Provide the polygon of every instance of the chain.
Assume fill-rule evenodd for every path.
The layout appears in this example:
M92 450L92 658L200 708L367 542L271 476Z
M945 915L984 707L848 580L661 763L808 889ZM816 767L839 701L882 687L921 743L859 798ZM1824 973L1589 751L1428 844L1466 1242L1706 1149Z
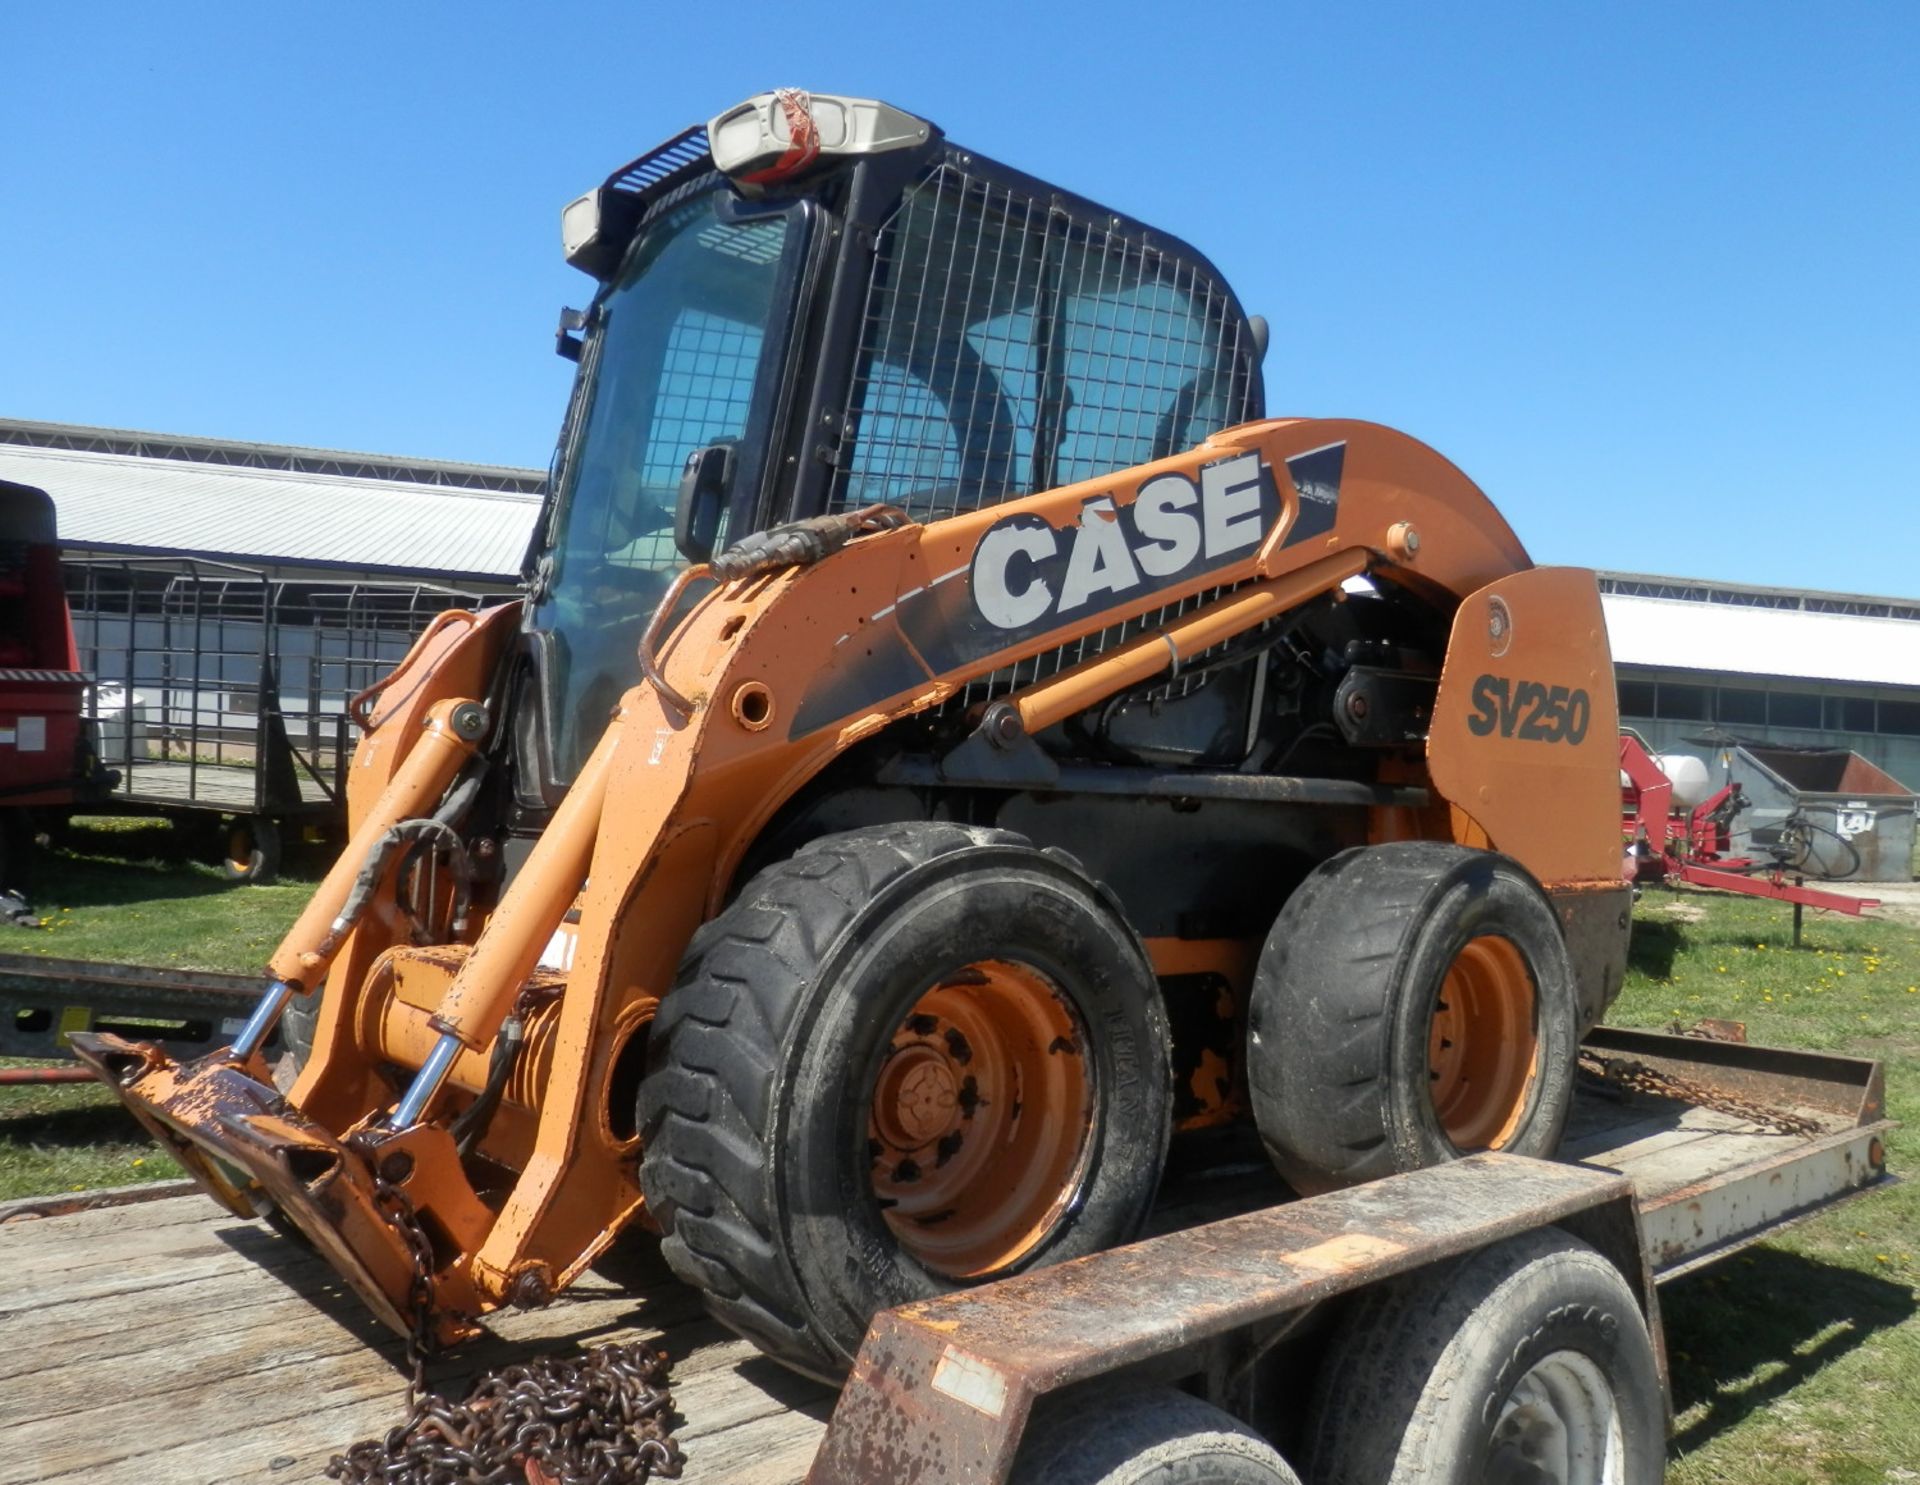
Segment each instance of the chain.
M668 1357L640 1342L594 1348L580 1358L540 1357L481 1376L458 1405L429 1390L424 1373L434 1310L434 1262L430 1244L404 1191L377 1173L374 1198L381 1216L404 1241L414 1266L409 1295L407 1419L380 1438L361 1440L328 1462L327 1477L356 1485L637 1485L653 1477L677 1479L683 1459L667 1425L673 1405L667 1386Z
M407 1421L381 1438L360 1441L328 1463L327 1476L354 1485L639 1485L652 1478L677 1479L683 1458L668 1429L672 1408L665 1354L639 1342L597 1347L578 1359L544 1356L482 1376L458 1405L428 1392L412 1405Z
M374 1191L376 1210L407 1246L413 1269L409 1289L410 1327L406 1337L406 1353L409 1372L407 1407L414 1412L428 1392L425 1376L425 1358L432 1345L435 1266L431 1246L405 1192L380 1173L377 1159L374 1164Z
M1673 1099L1748 1120L1785 1134L1812 1135L1822 1132L1818 1122L1675 1074L1660 1071L1632 1058L1608 1058L1584 1049L1580 1055L1580 1070L1613 1096L1623 1098L1635 1092Z

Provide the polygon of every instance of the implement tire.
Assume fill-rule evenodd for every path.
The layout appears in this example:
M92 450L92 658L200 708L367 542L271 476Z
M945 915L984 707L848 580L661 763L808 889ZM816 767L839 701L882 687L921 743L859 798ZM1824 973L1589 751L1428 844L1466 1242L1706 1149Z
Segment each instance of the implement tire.
M223 875L230 881L264 885L276 881L281 862L281 837L278 823L265 815L236 817L223 833L224 845L220 865Z
M1578 1047L1575 976L1555 912L1541 888L1517 862L1496 853L1436 842L1402 842L1349 850L1321 864L1288 900L1259 959L1249 1008L1248 1077L1256 1123L1276 1168L1298 1192L1313 1194L1491 1149L1546 1158L1558 1145L1571 1103Z
M698 933L653 1023L640 1104L643 1191L673 1271L702 1292L712 1313L788 1366L826 1379L844 1374L876 1310L1115 1245L1135 1235L1156 1191L1171 1126L1171 1080L1167 1022L1150 963L1114 901L1061 852L1040 851L1010 832L940 823L909 823L824 837L756 876L731 906Z

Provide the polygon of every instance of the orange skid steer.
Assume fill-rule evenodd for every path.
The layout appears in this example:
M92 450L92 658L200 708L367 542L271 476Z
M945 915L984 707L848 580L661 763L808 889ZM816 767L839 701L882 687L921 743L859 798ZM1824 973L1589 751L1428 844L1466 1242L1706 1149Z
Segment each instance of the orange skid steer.
M82 1055L223 1206L303 1233L392 1327L447 1343L499 1306L545 1304L630 1226L659 1234L670 1263L722 1319L794 1368L842 1374L876 1310L1114 1245L1133 1237L1190 1132L1250 1120L1286 1181L1310 1194L1488 1149L1549 1154L1565 1125L1579 1041L1620 989L1630 890L1620 882L1614 682L1592 575L1537 567L1483 494L1445 459L1407 436L1362 422L1264 416L1266 330L1192 247L956 146L929 123L876 102L785 91L754 98L628 165L564 212L566 255L598 283L589 309L564 315L558 346L580 366L520 603L436 620L397 671L356 703L350 843L271 962L260 1008L232 1047L190 1064L108 1035L76 1038ZM259 1050L280 1017L306 1060L283 1093Z

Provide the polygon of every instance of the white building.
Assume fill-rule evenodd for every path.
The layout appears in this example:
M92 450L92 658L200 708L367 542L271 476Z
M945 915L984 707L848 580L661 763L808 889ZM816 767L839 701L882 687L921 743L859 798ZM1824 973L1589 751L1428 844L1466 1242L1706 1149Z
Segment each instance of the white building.
M1758 587L1727 583L1604 572L1600 584L1617 674L1622 721L1642 733L1657 750L1709 755L1729 742L1845 749L1860 754L1911 789L1920 789L1920 601Z

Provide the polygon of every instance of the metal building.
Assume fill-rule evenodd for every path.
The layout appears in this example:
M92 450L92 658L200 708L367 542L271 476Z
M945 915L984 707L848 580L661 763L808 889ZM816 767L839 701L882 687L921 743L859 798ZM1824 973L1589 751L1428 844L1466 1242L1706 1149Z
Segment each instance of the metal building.
M1621 717L1659 751L1691 753L1714 766L1731 745L1851 752L1910 789L1920 788L1920 601L1605 572L1600 583L1618 679Z

